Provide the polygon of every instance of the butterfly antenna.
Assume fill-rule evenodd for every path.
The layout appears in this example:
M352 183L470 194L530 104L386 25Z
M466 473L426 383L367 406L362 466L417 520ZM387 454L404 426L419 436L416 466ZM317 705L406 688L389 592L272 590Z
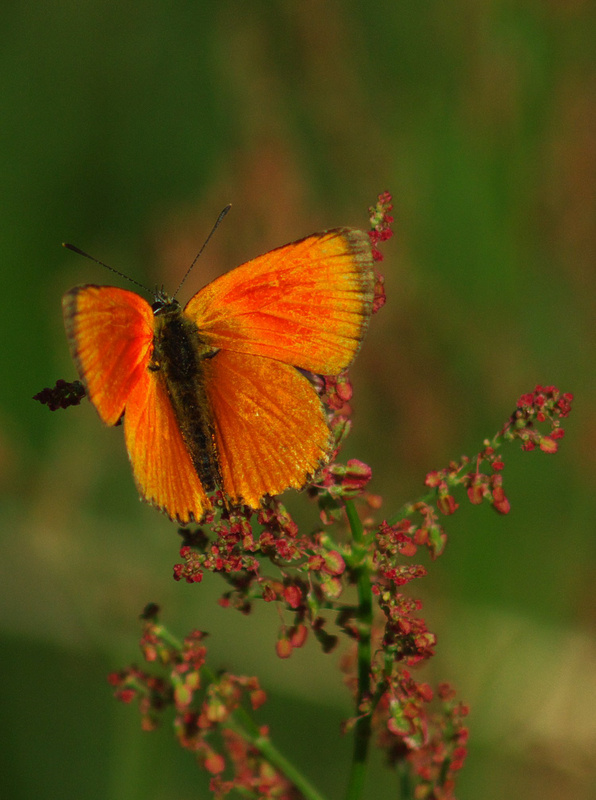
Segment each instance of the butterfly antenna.
M220 224L231 208L231 204L228 204L220 213L212 229L197 255L196 256L181 281L173 296L175 298L190 273L213 235Z
M150 295L155 294L142 284L114 268L88 254L77 247L69 243L62 243L63 247L72 251L104 267L119 276L125 279L146 291Z

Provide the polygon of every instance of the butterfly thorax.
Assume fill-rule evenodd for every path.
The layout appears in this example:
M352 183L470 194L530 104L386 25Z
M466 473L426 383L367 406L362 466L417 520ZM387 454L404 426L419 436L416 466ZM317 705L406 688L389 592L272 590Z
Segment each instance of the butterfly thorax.
M218 464L213 415L209 404L205 387L205 359L213 357L217 352L201 335L195 323L185 314L176 300L158 298L153 307L155 320L152 356L148 366L149 370L159 373L169 398L184 440L198 475L207 491L211 491L222 483Z

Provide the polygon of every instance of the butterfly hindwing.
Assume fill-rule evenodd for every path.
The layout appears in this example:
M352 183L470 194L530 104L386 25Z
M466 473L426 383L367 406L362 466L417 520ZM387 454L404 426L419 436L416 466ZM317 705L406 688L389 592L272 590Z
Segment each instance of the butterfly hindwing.
M206 385L215 423L216 443L224 490L234 503L242 502L256 509L263 496L277 494L290 487L301 489L327 457L330 447L330 434L322 404L308 379L293 367L271 359L223 350L205 363Z
M264 356L320 374L338 374L352 362L367 328L374 294L374 277L371 245L368 235L361 231L345 228L316 234L269 252L223 275L199 291L187 304L184 312L194 320L212 346L240 353Z
M132 390L127 401L124 419L125 440L135 479L139 491L146 501L167 513L170 518L182 524L200 520L205 510L211 507L182 436L179 423L174 413L167 389L161 372L146 370L141 379Z

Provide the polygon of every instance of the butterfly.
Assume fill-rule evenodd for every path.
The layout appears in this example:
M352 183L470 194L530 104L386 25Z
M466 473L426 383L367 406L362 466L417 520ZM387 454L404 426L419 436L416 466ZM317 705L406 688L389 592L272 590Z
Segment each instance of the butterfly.
M140 497L181 524L197 521L213 506L210 494L219 489L230 506L246 505L256 510L264 497L279 494L288 488L302 489L328 460L332 444L324 406L305 372L335 376L351 365L366 331L372 310L375 280L370 239L364 231L340 228L315 234L270 251L226 273L201 289L183 308L176 299L158 291L152 305L135 292L111 286L83 285L66 292L63 299L63 314L70 350L88 396L103 422L112 427L123 419L125 442Z

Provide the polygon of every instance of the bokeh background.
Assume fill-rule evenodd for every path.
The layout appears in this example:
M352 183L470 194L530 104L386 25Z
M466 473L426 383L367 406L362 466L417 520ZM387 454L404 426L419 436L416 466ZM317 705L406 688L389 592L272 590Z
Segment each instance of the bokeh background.
M276 740L330 798L342 798L351 744L337 733L351 706L337 673L338 652L324 657L313 643L283 663L273 654L278 618L272 606L245 618L216 606L217 581L189 587L170 578L179 545L174 524L138 502L119 430L104 430L89 404L53 414L30 398L58 378L74 379L61 322L60 295L78 282L113 283L103 269L60 248L68 240L146 284L175 287L226 202L234 206L183 290L184 300L205 282L254 255L317 230L340 225L367 226L367 206L386 188L395 195L396 236L385 249L387 306L376 318L355 369L355 427L345 455L370 463L388 515L420 494L425 473L479 447L502 426L520 395L542 382L575 393L576 403L558 456L505 449L505 486L513 508L507 518L467 504L448 522L449 548L411 592L424 599L426 617L440 642L427 679L451 681L471 707L469 760L458 785L459 800L596 798L596 468L596 324L596 7L585 0L370 2L363 0L146 0L142 2L5 3L0 34L0 240L3 288L0 432L0 796L16 800L34 797L118 800L161 800L209 797L191 754L178 750L169 727L142 734L137 712L112 700L106 673L137 659L138 615L148 600L162 605L164 621L180 636L195 626L210 631L212 665L259 676L271 697L266 715ZM371 767L367 798L397 797L395 780L377 757ZM316 510L290 492L287 503L310 526Z

